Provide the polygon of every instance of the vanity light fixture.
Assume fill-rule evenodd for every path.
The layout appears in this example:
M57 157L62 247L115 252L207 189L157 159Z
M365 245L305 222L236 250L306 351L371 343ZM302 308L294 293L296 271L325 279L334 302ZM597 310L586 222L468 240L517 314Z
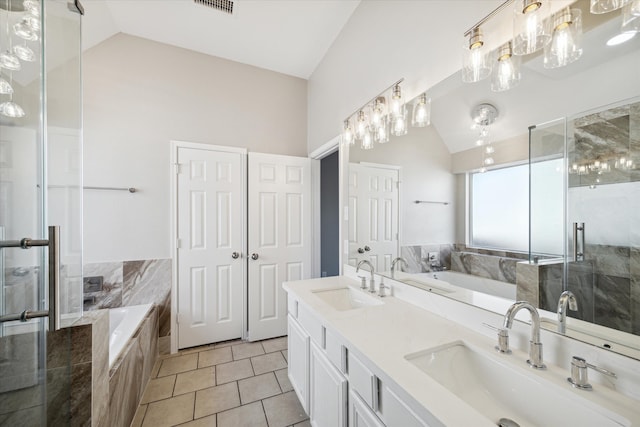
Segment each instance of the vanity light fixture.
M401 88L399 83L394 85L391 96L389 109L392 117L398 117L404 113L403 109L404 105Z
M499 92L508 90L516 86L520 83L521 77L520 66L521 58L513 55L512 42L507 42L498 49L496 68L492 77L491 86L491 90L495 92Z
M385 110L386 104L386 100L384 96L378 96L375 100L372 107L371 118L371 123L374 127L378 127L384 119L386 111Z
M635 37L640 31L640 0L635 0L625 6L624 6L622 14L622 21L620 33L616 35L607 41L607 46L614 46L628 41Z
M395 136L402 136L408 133L407 117L406 106L402 105L400 112L401 111L398 115L392 115L391 122L391 133Z
M346 144L353 145L355 141L355 137L352 126L351 125L351 121L348 119L344 121L344 126L342 136L343 137L342 141Z
M424 127L430 125L431 99L426 97L426 93L422 93L417 99L414 105L412 117L412 126L417 127Z
M374 142L381 143L385 143L389 141L389 122L388 117L384 116L374 130Z
M362 140L364 137L367 131L368 125L367 118L363 110L359 110L357 118L356 121L355 130L355 134L356 138Z
M544 61L544 67L548 69L562 67L567 65L579 59L582 55L581 38L582 40L582 19L580 10L565 8L553 16L553 30L551 42L545 46Z
M367 126L364 133L363 138L362 136L361 148L366 150L374 148L373 147L373 137L369 126Z
M463 82L470 83L477 82L486 78L491 74L491 64L488 49L484 42L482 32L479 26L474 28L465 34L465 41L468 36L468 41L463 47L463 57L462 78Z
M630 2L630 0L590 0L590 12L593 14L601 14L610 12L618 9L624 6Z
M549 1L523 0L516 0L514 8L514 16L513 23L514 27L513 50L514 54L519 55L527 55L541 50L551 39L550 27L548 18L549 12Z

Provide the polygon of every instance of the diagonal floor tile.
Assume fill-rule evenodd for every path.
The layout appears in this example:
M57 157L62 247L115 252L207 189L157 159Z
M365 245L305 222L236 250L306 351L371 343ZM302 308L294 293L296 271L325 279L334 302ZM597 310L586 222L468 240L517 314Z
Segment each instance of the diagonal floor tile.
M230 346L228 347L218 348L206 351L200 352L199 354L198 367L200 368L219 364L224 363L231 362L233 359L231 348Z
M183 373L177 375L174 392L174 395L177 395L186 393L211 387L216 385L215 380L215 366L205 368Z
M288 370L287 368L275 371L275 374L283 393L293 390L293 388L289 379L288 374Z
M162 364L158 373L158 377L161 377L187 371L194 370L197 368L198 353L193 353L185 355L167 358L162 361Z
M230 383L202 390L196 392L195 408L194 417L199 418L236 407L241 405L236 381Z
M169 427L192 420L194 413L194 406L195 392L151 403L148 405L142 426L145 427Z
M212 415L210 416L196 419L196 420L191 421L184 424L180 424L179 427L216 427L217 424L216 419L217 415Z
M266 372L273 371L287 367L287 363L280 351L259 356L253 357L252 356L251 360L255 374L259 375Z
M245 379L238 381L238 384L240 395L242 405L276 395L282 392L273 372L270 372L265 374Z
M268 340L262 341L262 344L266 353L269 353L277 351L286 350L287 348L287 336L283 336L285 337L276 338Z
M265 353L261 343L259 342L254 342L250 343L244 343L237 345L232 345L233 359L238 360L255 356L260 355Z
M270 427L285 427L303 421L308 418L299 401L294 391L290 392L262 400L267 418Z
M165 399L172 397L176 376L173 375L150 380L147 384L142 398L139 404L144 404L155 401Z
M266 427L268 426L261 402L254 402L254 403L242 406L228 411L222 412L217 415L218 419L218 427Z
M222 384L250 377L254 375L254 372L249 358L238 361L222 364L216 366L216 384Z

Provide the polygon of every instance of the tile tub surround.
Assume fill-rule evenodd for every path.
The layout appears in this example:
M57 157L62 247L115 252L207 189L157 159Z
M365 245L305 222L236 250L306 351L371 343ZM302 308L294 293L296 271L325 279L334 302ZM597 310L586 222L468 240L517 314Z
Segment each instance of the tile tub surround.
M468 252L460 252L456 251L451 254L451 270L482 277L514 284L516 283L516 264L522 260L521 258L512 258L504 256L498 256Z
M171 259L155 259L151 260L126 261L84 264L83 277L103 276L103 291L85 293L85 311L107 308L153 303L160 308L159 316L160 320L159 336L164 337L170 335L170 305L171 283Z
M287 351L287 337L283 337L257 342L231 341L184 350L174 355L163 356L156 362L151 379L147 385L131 427L158 427L179 425L190 426L218 426L285 427L289 426L304 427L310 426L308 419L297 398L288 379L286 355Z
M451 255L453 248L453 244L428 244L424 245L417 245L401 246L399 255L407 261L408 267L402 270L408 273L421 273L430 271L430 263L428 257L429 252L438 252L439 254L440 264L447 269L451 269Z

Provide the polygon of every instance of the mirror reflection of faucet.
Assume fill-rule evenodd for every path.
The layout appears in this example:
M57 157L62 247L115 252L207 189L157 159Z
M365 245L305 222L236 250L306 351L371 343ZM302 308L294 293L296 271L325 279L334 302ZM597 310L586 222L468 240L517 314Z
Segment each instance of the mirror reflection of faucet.
M391 263L391 278L394 279L395 277L395 268L397 263L401 263L400 270L400 271L404 271L402 269L403 265L405 269L408 268L408 264L405 259L401 257L396 257Z
M558 327L557 331L562 334L566 334L566 320L567 308L573 311L577 311L578 309L577 301L574 294L571 291L565 290L561 295L559 299L557 311L558 323Z

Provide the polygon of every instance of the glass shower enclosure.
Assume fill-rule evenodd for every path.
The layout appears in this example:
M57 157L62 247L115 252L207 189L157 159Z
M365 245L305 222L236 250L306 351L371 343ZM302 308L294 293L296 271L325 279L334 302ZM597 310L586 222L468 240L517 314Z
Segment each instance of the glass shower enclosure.
M69 326L82 316L82 165L81 6L77 3L55 0L0 0L0 130L0 425L42 426L47 425L69 425L72 411L71 339Z

